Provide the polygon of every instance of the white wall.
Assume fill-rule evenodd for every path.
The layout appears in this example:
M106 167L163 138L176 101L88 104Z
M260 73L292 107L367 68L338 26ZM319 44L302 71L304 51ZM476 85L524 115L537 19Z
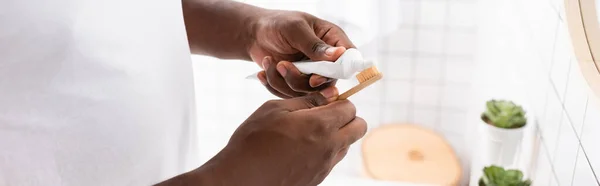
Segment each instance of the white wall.
M480 24L480 49L477 59L487 66L502 65L506 67L488 71L499 76L503 74L516 74L516 80L509 78L504 81L491 81L505 88L504 92L513 98L521 100L528 106L530 119L535 120L534 135L533 163L530 168L525 168L534 181L534 185L565 185L586 186L599 185L597 176L600 170L600 145L595 144L600 138L600 101L589 89L580 71L578 63L575 58L564 16L564 2L560 0L507 0L503 1L491 0L481 0Z
M464 170L463 175L468 177L469 157L468 145L465 140L466 135L468 103L472 81L472 76L475 63L473 56L477 37L475 20L476 0L400 0L397 10L401 12L401 18L398 29L392 34L380 39L380 56L381 66L386 69L386 76L382 84L381 93L382 103L376 107L383 111L378 120L374 120L373 126L388 124L410 123L425 126L443 135L454 148L460 159Z

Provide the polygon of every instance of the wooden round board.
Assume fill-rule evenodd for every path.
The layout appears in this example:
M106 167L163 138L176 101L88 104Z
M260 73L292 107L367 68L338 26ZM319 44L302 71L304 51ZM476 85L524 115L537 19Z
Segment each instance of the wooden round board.
M462 171L457 157L452 148L443 137L428 129L415 125L404 124L400 125L385 125L375 129L365 136L362 146L362 152L365 171L368 175L374 179L417 183L438 185L451 186L458 185L461 177Z

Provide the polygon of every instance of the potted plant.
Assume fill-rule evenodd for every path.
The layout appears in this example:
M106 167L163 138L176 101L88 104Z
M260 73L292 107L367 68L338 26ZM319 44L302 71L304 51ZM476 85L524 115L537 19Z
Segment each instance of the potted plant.
M515 157L520 147L523 136L523 132L527 122L526 114L522 107L510 101L504 100L491 100L486 103L486 110L482 113L481 118L483 122L483 145L485 154L483 154L484 158L488 158L482 163L499 165L504 167L513 165Z
M519 170L514 169L510 170L506 170L502 167L493 165L483 168L483 176L479 180L478 186L531 186L531 180L527 179L528 180L523 180L523 173Z

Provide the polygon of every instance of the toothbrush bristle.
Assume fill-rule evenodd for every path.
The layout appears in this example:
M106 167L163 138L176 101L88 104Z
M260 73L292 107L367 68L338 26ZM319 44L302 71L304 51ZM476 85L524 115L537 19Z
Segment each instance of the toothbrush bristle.
M374 66L372 67L371 67L362 71L356 75L357 80L361 83L366 81L380 74L380 73L376 67Z

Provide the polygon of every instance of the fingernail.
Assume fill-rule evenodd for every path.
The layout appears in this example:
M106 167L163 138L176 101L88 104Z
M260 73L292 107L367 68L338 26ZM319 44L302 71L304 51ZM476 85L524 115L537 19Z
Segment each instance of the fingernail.
M337 48L338 47L329 47L329 48L325 50L325 54L328 56L333 56Z
M264 75L262 74L264 73L261 73L257 74L257 76L259 80L263 85L267 85L267 81Z
M270 62L270 57L266 56L268 57L263 58L262 63L263 69L266 70L268 69Z
M329 99L330 98L336 97L338 94L337 88L335 87L329 87L325 89L320 92L324 97Z
M317 87L323 84L327 81L328 81L328 79L324 77L319 77L319 78L315 80L315 85L311 87Z
M285 66L286 65L280 64L282 65L277 65L277 67L276 67L278 72L279 72L282 77L285 77L287 72L287 70Z

